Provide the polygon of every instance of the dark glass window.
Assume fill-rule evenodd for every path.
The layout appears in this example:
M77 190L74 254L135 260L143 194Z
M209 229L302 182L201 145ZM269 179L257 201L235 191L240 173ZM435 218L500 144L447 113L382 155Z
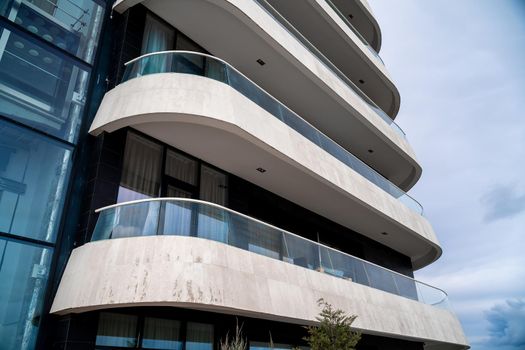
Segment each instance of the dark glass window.
M0 80L0 102L2 114L20 122L38 129L72 143L76 141L84 107L87 93L89 74L88 68L77 65L73 61L47 45L16 31L7 29L0 24Z
M182 350L182 346L183 344L180 336L181 326L181 321L160 318L146 317L144 325L144 334L142 342L142 347L150 349L177 350Z
M130 348L135 348L137 344L137 330L138 316L113 313L104 313L106 312L100 314L96 341L96 345L117 347Z
M178 180L182 181L191 185L195 186L197 185L198 177L197 173L198 165L197 161L172 150L167 151L166 159L165 174Z
M210 324L191 322L187 322L165 318L149 317L141 317L134 315L106 312L102 312L99 316L99 321L96 342L97 348L103 349L107 347L116 348L134 348L151 349L174 350L213 350L214 346L214 326Z
M6 121L0 120L0 231L48 242L54 242L61 217L62 210L71 164L71 149L61 143L24 128L16 126Z
M150 198L155 198L160 196L167 197L196 198L224 206L227 204L228 181L226 173L222 172L195 159L165 146L130 130L127 134L121 178L117 202L121 203L127 201Z
M186 341L186 350L213 350L213 340L214 336L213 331L214 331L213 326L214 325L201 323L192 322L188 322L187 326Z
M16 1L3 1L4 5L0 5L0 14L42 38L51 44L65 50L89 63L93 62L104 16L104 7L92 0L18 0Z
M33 349L41 316L41 307L46 285L52 254L52 249L17 242L0 238L0 336L2 349Z

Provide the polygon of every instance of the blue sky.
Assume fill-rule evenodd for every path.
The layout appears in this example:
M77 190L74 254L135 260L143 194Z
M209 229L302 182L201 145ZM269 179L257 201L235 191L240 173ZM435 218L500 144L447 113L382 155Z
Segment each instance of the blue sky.
M446 289L474 350L512 350L525 349L525 0L369 0L382 29L383 39L381 55L401 94L401 109L396 121L405 130L423 168L423 177L410 193L422 203L442 245L444 254L436 263L417 272L416 278Z

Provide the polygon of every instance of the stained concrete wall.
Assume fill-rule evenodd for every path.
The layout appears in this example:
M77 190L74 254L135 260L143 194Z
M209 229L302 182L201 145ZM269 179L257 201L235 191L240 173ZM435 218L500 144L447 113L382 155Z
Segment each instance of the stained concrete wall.
M338 278L216 242L192 237L166 236L151 236L108 240L89 243L73 251L62 279L51 312L58 314L75 313L108 308L142 306L174 306L206 310L302 324L312 324L319 311L316 302L320 297L337 307L358 316L355 327L366 333L422 341L436 345L435 349L464 349L467 343L458 320L452 312L438 308Z

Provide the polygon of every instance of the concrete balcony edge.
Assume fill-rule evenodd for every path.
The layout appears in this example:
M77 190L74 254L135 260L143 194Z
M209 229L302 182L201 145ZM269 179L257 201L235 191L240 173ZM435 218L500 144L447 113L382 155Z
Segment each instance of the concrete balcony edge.
M446 349L466 349L468 345L459 322L452 312L324 274L213 241L192 237L164 236L151 236L106 240L89 243L74 250L68 262L51 309L51 313L64 314L123 307L145 306L184 307L303 324L313 324L319 311L316 302L320 297L336 306L358 317L354 327L366 333L426 342L427 344L446 345Z

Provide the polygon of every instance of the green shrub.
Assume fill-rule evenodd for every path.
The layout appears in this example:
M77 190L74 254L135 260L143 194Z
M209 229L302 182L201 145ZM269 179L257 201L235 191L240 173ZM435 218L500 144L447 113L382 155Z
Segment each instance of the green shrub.
M351 326L357 317L354 315L348 316L343 310L335 309L331 305L322 299L318 299L318 305L323 308L320 313L316 318L320 325L307 327L308 332L308 336L304 338L308 343L312 350L354 350L361 337L360 333L352 330Z

